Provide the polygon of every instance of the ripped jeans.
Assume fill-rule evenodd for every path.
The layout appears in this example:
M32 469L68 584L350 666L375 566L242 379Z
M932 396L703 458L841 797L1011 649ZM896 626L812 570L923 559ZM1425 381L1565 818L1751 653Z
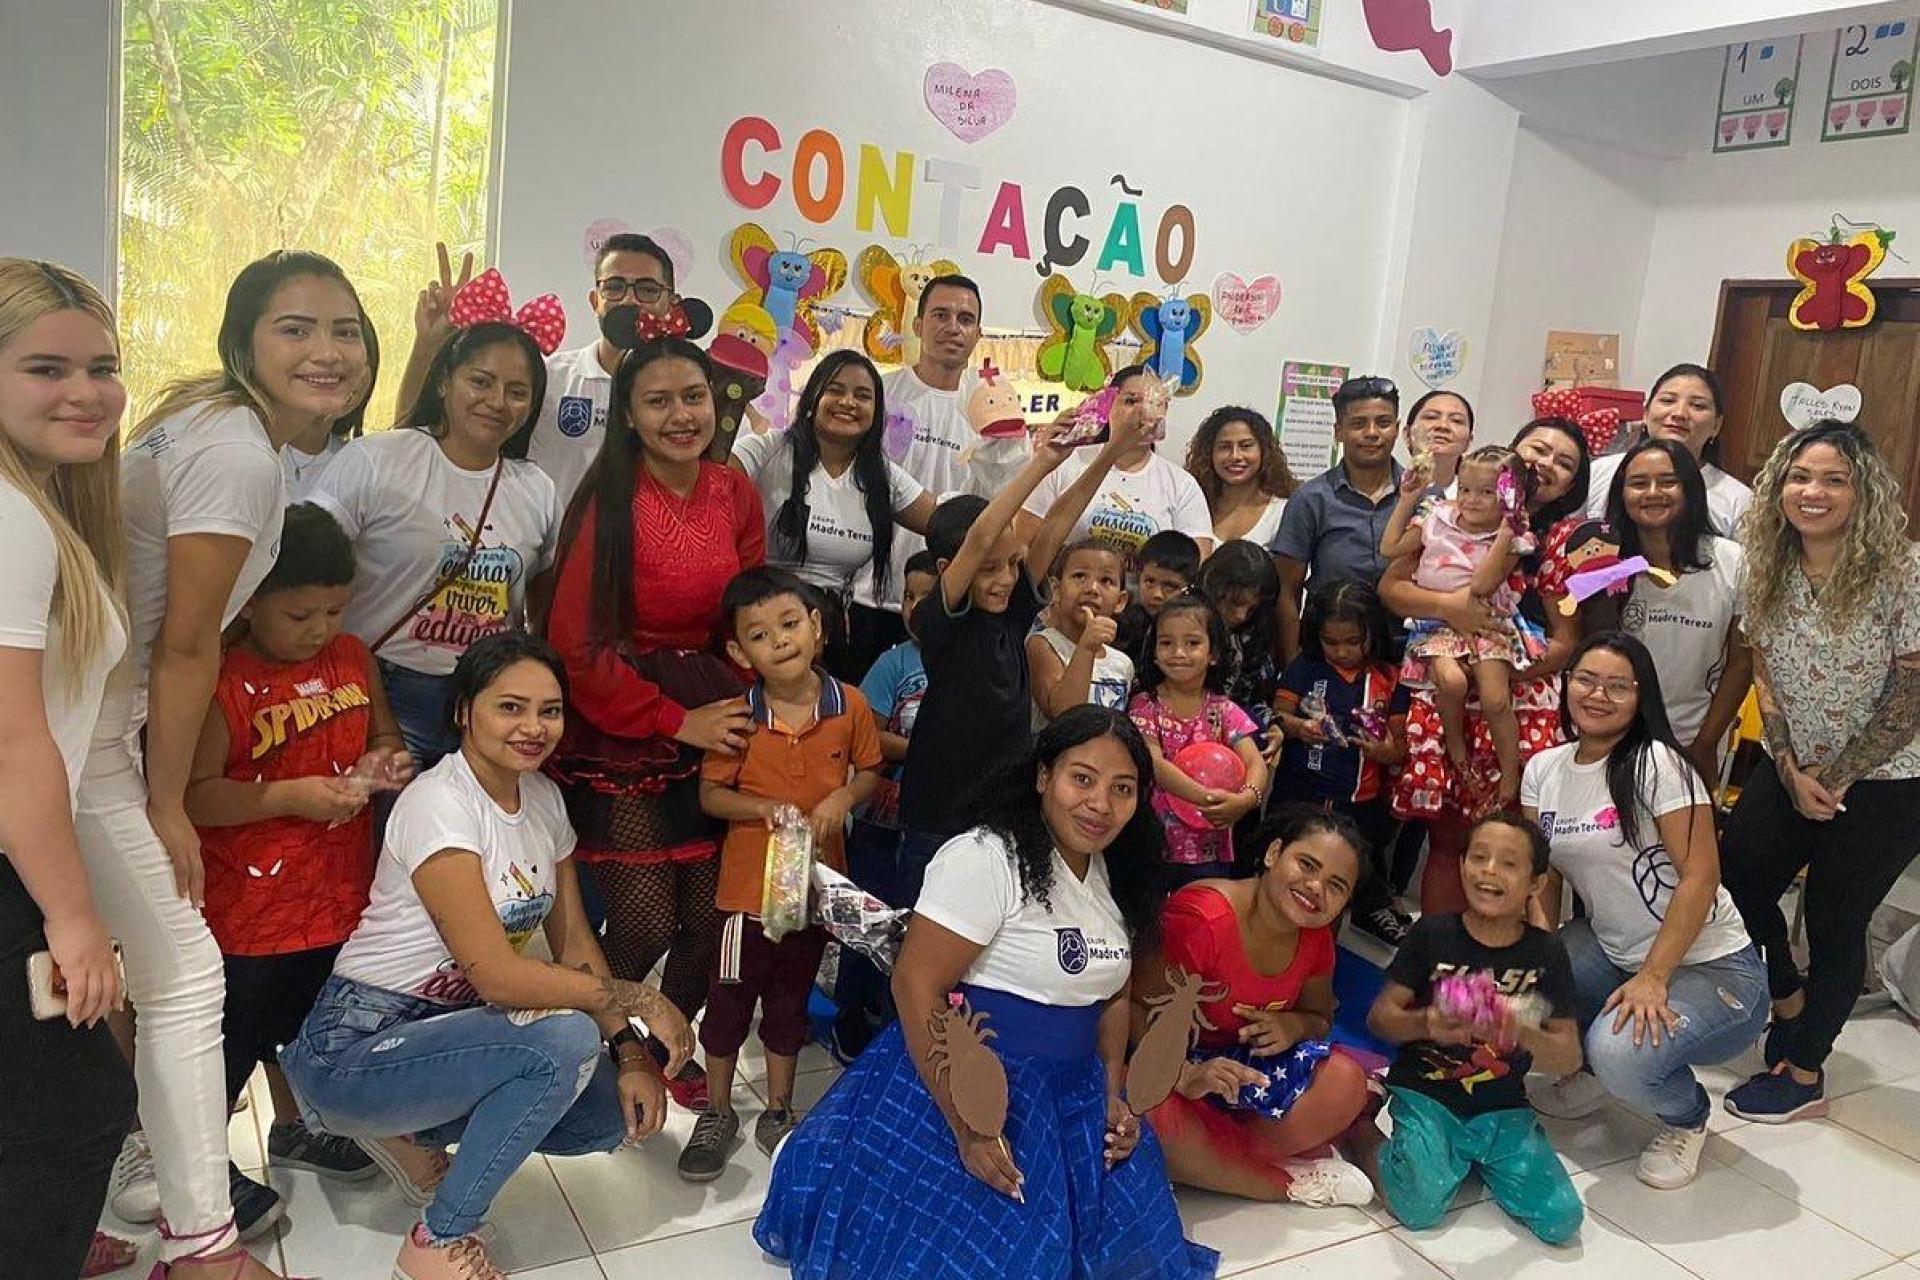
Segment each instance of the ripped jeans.
M570 1155L617 1149L626 1137L614 1067L592 1018L577 1011L547 1013L522 1026L501 1009L483 1006L452 1010L428 1001L335 976L329 978L295 1042L281 1050L280 1061L309 1123L330 1134L367 1139L409 1135L430 1146L460 1145L424 1216L427 1229L438 1240L467 1234L480 1225L498 1191L532 1153Z
M1728 1062L1756 1042L1764 1031L1769 1013L1766 972L1753 945L1711 961L1679 967L1669 980L1667 1002L1683 1022L1676 1033L1662 1035L1658 1047L1649 1039L1634 1045L1631 1024L1614 1032L1615 1013L1601 1013L1605 1000L1633 974L1613 964L1601 948L1588 921L1576 919L1558 933L1570 961L1576 994L1576 1016L1583 1035L1586 1066L1614 1097L1677 1128L1698 1128L1709 1115L1710 1099L1691 1068Z

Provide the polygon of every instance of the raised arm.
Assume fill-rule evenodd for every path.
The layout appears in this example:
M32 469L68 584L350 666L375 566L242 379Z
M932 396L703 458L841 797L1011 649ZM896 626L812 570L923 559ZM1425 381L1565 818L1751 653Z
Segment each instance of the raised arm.
M1033 492L1065 459L1065 451L1046 446L1043 439L1010 484L993 497L972 525L956 554L941 570L940 584L942 601L949 612L957 611L966 603L974 576L986 561L1003 532L1013 525L1022 505Z
M1391 561L1403 555L1417 554L1422 548L1423 540L1420 528L1414 521L1414 515L1427 488L1425 481L1417 470L1410 468L1403 472L1395 505L1386 528L1383 532L1379 551L1383 559Z

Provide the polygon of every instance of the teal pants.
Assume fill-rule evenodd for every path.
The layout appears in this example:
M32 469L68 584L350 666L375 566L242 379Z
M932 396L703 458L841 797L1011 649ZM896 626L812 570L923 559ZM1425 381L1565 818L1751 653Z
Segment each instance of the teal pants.
M1392 1135L1380 1153L1380 1174L1386 1203L1408 1228L1423 1229L1438 1225L1468 1173L1477 1167L1495 1202L1549 1244L1561 1244L1575 1237L1583 1218L1583 1203L1530 1108L1503 1109L1466 1118L1454 1115L1444 1104L1416 1091L1396 1087L1389 1089Z

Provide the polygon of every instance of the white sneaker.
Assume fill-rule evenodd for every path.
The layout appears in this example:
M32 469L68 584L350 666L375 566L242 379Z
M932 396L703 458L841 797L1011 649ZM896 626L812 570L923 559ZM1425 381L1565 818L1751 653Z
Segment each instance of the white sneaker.
M1358 1166L1338 1157L1289 1161L1282 1166L1290 1177L1289 1202L1316 1207L1349 1206L1359 1207L1370 1204L1374 1199L1374 1188L1364 1172Z
M1529 1098L1534 1109L1542 1115L1560 1119L1577 1119L1585 1117L1600 1109L1610 1095L1594 1075L1586 1072L1576 1072L1559 1078L1545 1087L1529 1090Z
M1671 1190L1683 1187L1695 1179L1707 1135L1704 1123L1698 1130L1666 1126L1652 1139L1639 1158L1637 1174L1642 1182L1657 1189Z
M111 1174L109 1202L112 1213L125 1222L137 1224L154 1222L160 1215L160 1206L152 1153L143 1131L133 1131L126 1137Z

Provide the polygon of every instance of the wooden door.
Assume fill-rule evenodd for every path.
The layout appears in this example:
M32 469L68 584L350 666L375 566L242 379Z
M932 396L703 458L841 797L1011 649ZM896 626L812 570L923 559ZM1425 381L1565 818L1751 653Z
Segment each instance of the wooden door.
M1779 408L1781 393L1790 384L1803 381L1823 390L1847 382L1863 393L1859 424L1873 437L1902 484L1912 529L1920 533L1920 280L1894 280L1873 286L1879 306L1874 322L1865 328L1832 332L1802 331L1791 326L1787 309L1800 286L1791 281L1726 281L1723 286L1710 363L1723 379L1728 404L1720 443L1721 467L1750 484L1787 427Z

